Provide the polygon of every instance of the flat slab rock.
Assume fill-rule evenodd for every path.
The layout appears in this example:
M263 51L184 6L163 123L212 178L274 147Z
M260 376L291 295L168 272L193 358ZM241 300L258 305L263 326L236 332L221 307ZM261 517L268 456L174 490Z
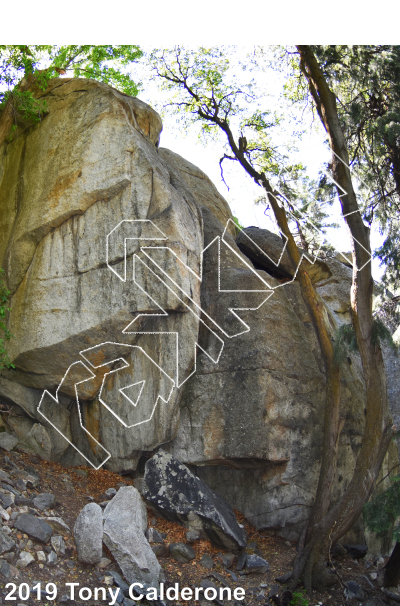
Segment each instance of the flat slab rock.
M47 543L53 533L51 526L44 521L30 514L22 513L16 520L14 523L14 527L31 537L42 543Z
M50 527L56 532L63 534L68 534L70 533L70 529L69 527L63 519L59 517L45 517L40 519L44 520Z
M203 482L189 471L189 469L174 457L163 450L159 450L146 464L143 482L143 497L158 509L162 515L168 519L190 525L197 525L203 534L215 544L227 550L237 550L246 547L246 531L239 526L232 508Z

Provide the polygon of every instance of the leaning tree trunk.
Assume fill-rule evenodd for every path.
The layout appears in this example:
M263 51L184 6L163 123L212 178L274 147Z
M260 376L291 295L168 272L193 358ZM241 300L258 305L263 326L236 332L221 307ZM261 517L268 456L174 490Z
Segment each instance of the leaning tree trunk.
M379 343L373 343L373 328L372 305L373 283L371 272L369 230L364 224L358 206L351 179L347 149L336 108L336 98L330 89L310 47L299 45L300 67L307 81L321 121L327 132L332 151L332 173L336 183L344 217L352 237L353 275L351 294L352 318L362 362L366 386L366 418L364 434L353 477L345 493L337 504L309 530L307 543L297 556L294 567L294 584L302 577L308 590L324 585L326 574L324 563L330 546L335 544L351 527L360 515L373 489L387 449L393 435L392 424L388 410L385 368Z
M336 473L339 437L343 422L340 416L340 367L335 363L333 346L324 318L324 303L315 290L305 268L301 262L301 255L288 225L286 213L283 207L279 205L277 195L273 190L265 174L257 172L248 161L242 149L237 146L229 126L226 121L215 118L216 122L226 134L231 149L235 157L257 184L263 187L279 228L286 238L286 249L298 279L302 295L312 321L319 343L326 373L326 392L324 418L323 449L317 492L307 529L305 531L305 538L310 537L310 529L322 519L328 513ZM200 116L207 117L200 111Z

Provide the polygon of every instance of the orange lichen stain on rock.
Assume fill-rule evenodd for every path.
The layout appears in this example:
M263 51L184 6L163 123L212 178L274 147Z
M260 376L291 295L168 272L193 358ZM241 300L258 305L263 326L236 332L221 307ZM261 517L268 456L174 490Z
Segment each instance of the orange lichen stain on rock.
M66 175L60 176L56 179L53 186L49 192L47 197L50 202L50 207L55 207L59 204L59 200L66 190L73 186L79 177L80 175L80 168L72 173Z
M268 389L265 397L264 404L263 417L265 423L270 423L277 418L276 403L276 397L272 389Z
M100 443L100 415L99 411L100 403L96 400L85 404L85 426L90 435L88 435L88 440L91 448L93 452L96 456L101 456L98 445L95 441L96 440Z
M286 470L288 461L273 463L264 470L262 476L262 482L264 483L269 481L274 478L280 480L281 476ZM279 480L278 484L282 484Z
M108 379L105 385L105 389L108 391L112 391L114 389L115 385L115 374L111 374Z
M110 366L104 366L98 369L90 368L91 372L93 372L95 376L79 384L79 395L82 400L89 400L95 398L100 391L105 373L110 372L111 368Z
M97 367L101 365L104 362L105 358L105 354L102 349L99 349L94 353L87 354L87 356L93 366L93 367Z
M220 458L220 450L225 438L225 430L223 414L219 407L214 406L204 423L204 454L210 460Z

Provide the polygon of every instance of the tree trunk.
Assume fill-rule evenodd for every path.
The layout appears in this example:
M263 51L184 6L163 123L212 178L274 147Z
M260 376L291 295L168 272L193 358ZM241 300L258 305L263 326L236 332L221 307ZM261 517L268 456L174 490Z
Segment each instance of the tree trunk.
M366 419L365 430L353 477L343 497L323 518L312 519L312 527L308 530L306 545L299 553L295 561L293 582L303 579L309 592L313 586L320 588L325 581L324 563L330 544L334 545L351 527L358 518L373 489L393 433L391 420L388 412L385 368L379 343L372 344L372 330L373 326L372 307L373 282L371 273L369 231L363 222L354 191L350 174L347 148L337 113L335 96L329 88L316 59L309 46L298 46L300 66L307 81L319 115L328 135L332 151L332 170L342 208L342 212L352 237L353 275L351 294L352 318L362 362L366 386Z
M327 553L327 548L329 541L329 532L316 539L317 535L313 535L312 529L317 526L328 512L336 473L339 436L342 425L340 417L340 370L334 361L333 345L326 326L323 312L324 304L316 292L305 268L300 264L301 256L289 227L285 210L279 205L277 197L264 173L258 173L248 161L243 152L236 144L228 123L218 118L212 118L226 134L231 149L235 157L250 176L264 189L278 225L281 231L287 239L286 248L293 266L297 270L297 276L303 298L310 315L319 343L326 373L326 394L324 418L323 451L317 492L308 526L304 534L304 538L307 543L307 554L313 549L310 579L314 570L318 569L320 578L324 577L323 586L327 583L323 569L324 558L321 557L321 553ZM209 118L199 109L199 115L205 119ZM311 582L308 587L311 591Z
M400 542L397 542L389 559L384 569L384 587L397 587L400 582Z

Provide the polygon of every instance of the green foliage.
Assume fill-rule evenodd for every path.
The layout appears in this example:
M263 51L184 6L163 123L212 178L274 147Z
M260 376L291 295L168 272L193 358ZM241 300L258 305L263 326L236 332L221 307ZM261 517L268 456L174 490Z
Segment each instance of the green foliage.
M306 590L304 589L298 589L293 592L293 596L291 602L290 601L290 606L308 606L309 604L309 600L306 595Z
M232 218L236 226L238 234L241 230L245 229L244 228L240 223L237 217L233 216Z
M369 503L364 506L364 520L367 527L372 531L376 533L380 536L385 536L387 532L393 528L393 539L400 542L400 523L395 524L400 515L400 476L392 477L392 482L388 489L382 493L374 496Z
M374 299L374 316L380 319L388 328L392 334L395 332L400 324L400 293L396 296L381 283L375 283L375 287L378 292Z
M350 352L358 351L358 347L355 333L354 328L352 324L343 324L337 331L335 336L334 353L334 360L337 365L341 365L345 360Z
M393 340L391 332L385 324L379 317L375 317L373 322L371 340L373 347L381 341L386 341L389 346L393 349L396 355L398 354L398 350L397 346Z
M400 45L355 45L353 46L338 46L316 47L324 72L329 75L330 80L341 101L338 107L340 116L347 138L352 161L352 169L359 177L361 181L360 191L364 198L363 211L364 217L369 223L376 219L385 238L383 246L374 254L383 261L386 268L384 279L387 285L398 282L400 275L399 250L400 238L400 53Z
M328 228L338 227L337 223L330 220L329 208L333 201L332 185L327 183L325 175L320 173L318 181L305 176L305 170L303 166L293 176L289 182L284 173L281 178L281 188L285 195L283 202L288 212L289 225L298 245L309 253L314 254L321 258L335 255L335 250L326 240L325 235Z
M247 74L243 77L244 67L239 65L233 47L200 47L194 51L177 46L173 49L155 50L149 57L154 71L159 78L161 88L170 92L170 100L167 106L176 116L185 129L194 122L200 125L200 137L217 137L221 131L218 121L232 122L241 134L247 157L273 167L277 174L282 166L277 161L279 154L269 143L268 131L279 123L279 117L261 106L262 95L257 91L255 81Z
M358 351L358 346L354 329L353 324L343 324L337 331L335 335L334 354L334 360L337 365L341 365L346 359L349 353ZM371 343L374 347L382 341L386 341L391 348L392 346L397 356L398 349L393 340L391 332L379 317L375 317L373 321L371 339Z
M381 263L385 268L384 280L387 287L395 290L399 288L400 280L400 217L395 215L389 220L388 219L385 235L386 235L384 243L374 253L374 257L380 259Z
M40 120L46 109L45 102L35 99L31 91L27 90L27 85L36 84L42 91L46 89L49 79L65 74L74 77L92 78L110 85L129 95L137 96L140 84L133 80L128 68L142 57L142 52L138 46L132 45L120 45L116 46L106 45L97 46L91 45L68 45L64 46L44 45L0 45L0 116L7 103L11 103L15 118L20 115L34 123Z
M380 259L385 268L384 279L387 287L394 288L400 279L400 110L400 45L317 45L311 47L331 88L337 97L337 110L348 148L352 173L358 179L358 200L364 220L370 224L375 221L385 238L384 244L374 252L374 256ZM302 105L306 109L309 102L309 93L304 79L299 78L299 64L296 53L276 51L277 63L290 74L285 87L285 98L292 104Z
M10 340L12 336L10 332L7 328L5 320L10 309L7 305L10 297L10 291L8 291L2 279L0 279L0 370L5 367L8 368L14 368L10 361L5 348L6 342ZM0 267L0 278L4 274L4 270Z

